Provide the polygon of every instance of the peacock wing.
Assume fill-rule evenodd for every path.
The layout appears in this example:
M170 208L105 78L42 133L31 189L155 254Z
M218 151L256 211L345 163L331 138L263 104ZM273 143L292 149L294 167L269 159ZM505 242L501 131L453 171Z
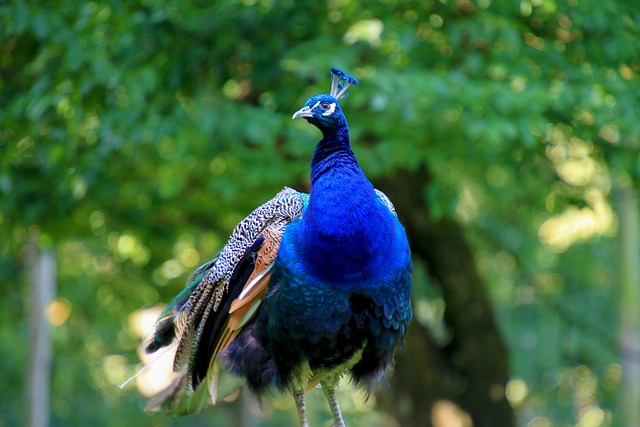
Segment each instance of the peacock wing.
M225 397L219 387L219 367L216 363L216 356L227 347L258 310L267 291L270 276L286 226L301 216L308 202L308 195L286 187L272 199L256 209L235 227L227 243L214 259L195 271L186 288L176 297L157 321L155 333L150 344L146 348L149 353L170 345L177 345L173 371L179 372L183 380L172 385L176 392L164 390L165 397L154 403L153 408L167 409L166 402L179 400L177 396L196 390L204 378L208 376L210 399L213 403L220 397Z
M381 202L396 216L397 216L397 214L395 208L393 204L386 194L381 191L377 189L373 189Z

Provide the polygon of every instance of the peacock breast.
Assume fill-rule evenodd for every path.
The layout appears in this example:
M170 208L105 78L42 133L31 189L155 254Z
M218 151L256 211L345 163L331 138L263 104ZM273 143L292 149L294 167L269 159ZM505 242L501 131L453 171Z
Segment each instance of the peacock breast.
M378 206L371 208L355 205L346 210L324 209L322 215L311 216L306 212L297 228L286 231L285 236L286 243L291 248L295 248L295 262L300 274L324 283L333 284L338 287L355 289L360 283L366 283L382 279L387 275L393 275L392 270L400 267L396 262L397 254L406 240L403 230L398 230L398 223L396 218L386 207Z

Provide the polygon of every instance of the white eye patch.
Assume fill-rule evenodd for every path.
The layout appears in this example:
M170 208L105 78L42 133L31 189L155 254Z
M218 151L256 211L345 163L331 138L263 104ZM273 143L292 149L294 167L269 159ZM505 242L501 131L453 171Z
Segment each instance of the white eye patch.
M324 116L328 116L332 114L335 110L336 107L336 103L331 103L330 106L329 110L326 111L321 114Z
M334 113L336 108L336 103L331 103L330 106L330 108L322 113L323 116L328 116ZM319 104L323 101L319 101L310 109L313 110L320 105Z

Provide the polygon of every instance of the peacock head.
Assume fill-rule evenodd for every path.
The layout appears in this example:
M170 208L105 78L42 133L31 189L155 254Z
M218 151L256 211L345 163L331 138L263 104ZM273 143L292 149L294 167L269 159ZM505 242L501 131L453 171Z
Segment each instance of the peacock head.
M331 92L328 94L319 94L311 97L302 108L293 114L292 119L300 118L304 118L310 123L316 126L324 133L343 128L346 126L346 119L338 102L339 99L347 96L347 88L351 85L358 85L358 81L353 77L336 68L331 68Z

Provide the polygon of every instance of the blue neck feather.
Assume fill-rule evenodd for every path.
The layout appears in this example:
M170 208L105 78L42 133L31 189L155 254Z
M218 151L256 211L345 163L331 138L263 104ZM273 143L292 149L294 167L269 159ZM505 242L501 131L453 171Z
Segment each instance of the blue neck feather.
M354 154L350 147L348 129L343 132L331 135L326 135L317 145L312 157L311 164L311 173L312 195L314 183L327 172L337 167L342 171L342 167L353 172L350 173L360 174L366 180L358 164Z
M306 265L314 276L323 281L344 283L348 282L361 283L366 280L369 274L374 274L388 251L384 249L385 245L392 246L395 223L388 209L379 200L371 184L359 166L353 152L350 147L347 123L332 131L323 130L324 137L317 146L311 161L311 191L309 203L301 222L298 237L298 244L302 251L302 256L307 260Z

